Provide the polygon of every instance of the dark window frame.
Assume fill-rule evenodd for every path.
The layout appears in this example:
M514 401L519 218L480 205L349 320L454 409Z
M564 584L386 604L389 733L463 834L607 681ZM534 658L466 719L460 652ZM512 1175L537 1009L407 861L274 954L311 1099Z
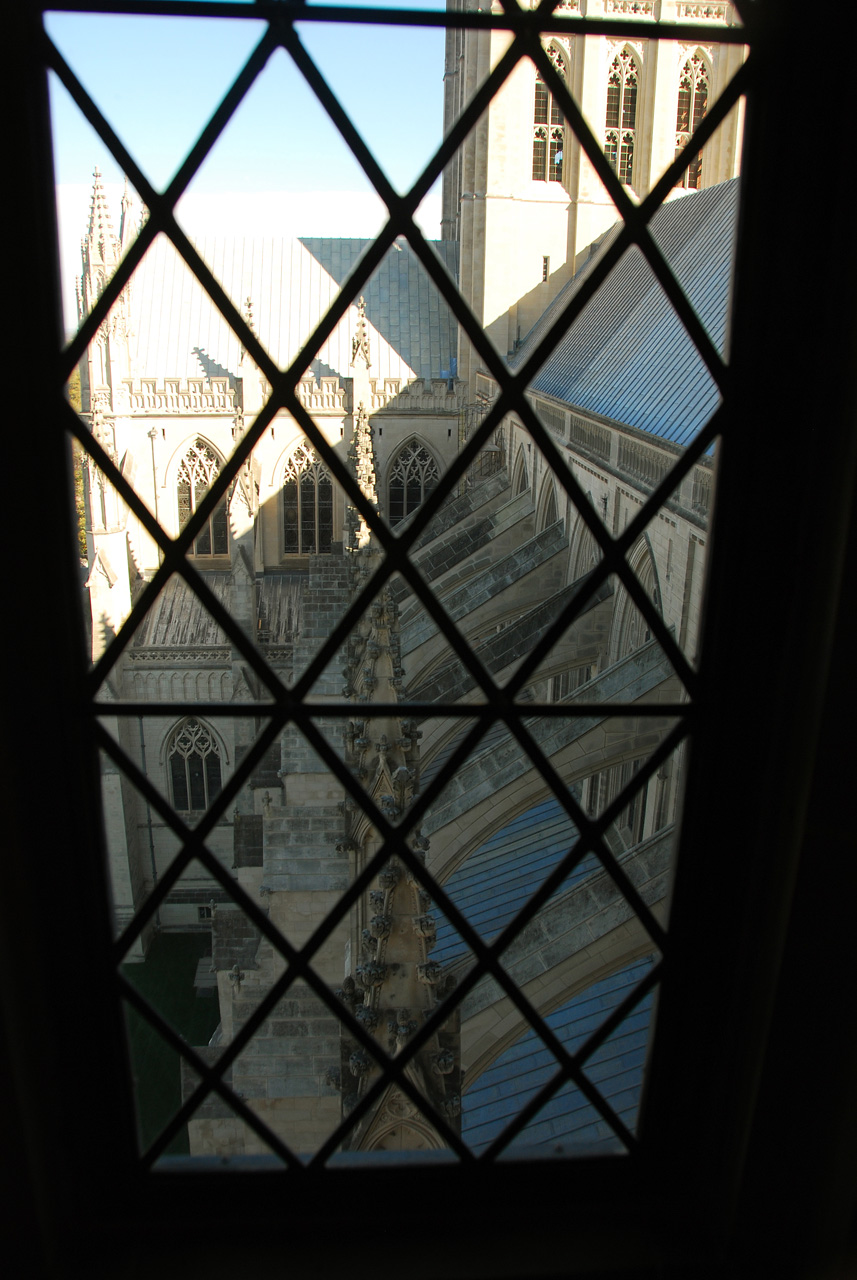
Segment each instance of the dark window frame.
M537 69L535 77L533 123L532 180L562 183L563 167L565 121L554 95ZM558 53L554 50L550 52L552 62L557 65Z
M415 435L403 443L391 460L387 485L387 511L390 524L394 527L416 511L431 494L438 483L440 472L434 453Z
M676 156L678 156L704 118L708 108L711 80L710 68L699 50L688 56L680 72L676 117ZM699 151L683 173L681 184L685 189L699 189L702 184L703 155Z
M218 474L222 466L222 460L210 444L200 437L196 437L180 460L176 478L176 490L179 531L189 521L208 490L209 484L191 483L193 474L186 481L181 473L192 457L196 463L202 452L209 455L213 464L209 468L213 477ZM194 539L190 553L195 557L224 556L229 555L227 499L225 495L208 517Z
M608 74L607 99L605 118L604 149L608 162L623 184L633 185L633 178L639 98L640 66L633 51L625 45L614 57Z
M329 471L318 458L311 446L299 445L287 459L281 491L283 551L284 556L330 554L334 531L334 487Z
M221 750L216 737L205 723L197 717L187 717L170 732L167 744L166 759L173 805L180 812L204 812L222 789L223 776ZM195 740L187 749L183 749L181 743L182 737L189 730ZM208 749L202 750L197 739L204 738ZM201 764L195 767L192 760L197 757ZM214 759L217 763L216 772L211 766ZM197 799L202 799L202 804L193 803ZM184 769L179 765L178 761L184 761Z
M20 359L45 445L37 522L28 485L6 493L9 528L27 529L29 556L54 567L52 626L3 636L7 670L16 670L2 772L9 853L1 902L3 932L5 1046L16 1103L3 1099L13 1177L7 1204L34 1273L79 1255L113 1270L130 1234L150 1264L173 1264L190 1223L213 1242L208 1257L281 1265L284 1228L292 1263L331 1275L351 1262L368 1203L383 1205L387 1249L420 1242L417 1275L435 1274L457 1245L480 1256L472 1272L487 1276L533 1264L533 1222L543 1267L561 1273L648 1274L758 1260L801 1274L849 1241L857 1041L842 961L849 957L855 860L836 860L848 798L835 729L853 712L854 682L847 628L857 563L852 385L845 354L857 336L849 308L830 302L822 272L787 273L807 215L769 182L764 159L781 145L780 82L787 50L800 46L804 92L830 98L826 27L794 0L745 5L755 29L742 219L748 248L739 259L732 373L747 423L773 424L777 436L748 430L735 464L724 450L718 505L725 511L711 561L703 672L718 696L705 705L706 732L695 740L689 776L686 826L671 925L676 963L664 985L646 1114L655 1154L641 1162L588 1161L488 1170L341 1171L330 1193L313 1177L289 1188L286 1210L281 1176L202 1173L188 1177L141 1177L135 1156L123 1034L114 1006L106 881L99 861L98 766L83 707L86 681L65 411L51 378L60 329L52 244L55 220L37 6L21 3L4 19L24 78L8 120L21 145L21 188L31 194L20 235L31 251L15 255L15 319L28 338ZM765 591L746 572L746 543L730 512L752 509L765 532L788 510L789 527L807 532L786 555L766 559ZM51 780L52 804L46 812L43 774L34 779L20 735L49 724L64 766ZM805 112L797 112L792 142L835 172L839 154ZM844 242L836 262L840 299L851 297L857 271L853 242ZM32 856L31 817L40 814L40 846L63 850L46 893L44 863ZM86 999L47 1002L58 974L86 980ZM809 421L825 421L823 457L809 450L793 468ZM853 226L851 198L828 183L827 214ZM21 593L36 613L44 608L44 585L34 577ZM503 1203L516 1211L488 1235L483 1217ZM750 716L764 728L735 739L738 716ZM426 1238L425 1222L445 1224L439 1242ZM730 875L740 842L740 894ZM750 776L756 779L752 813L744 814Z

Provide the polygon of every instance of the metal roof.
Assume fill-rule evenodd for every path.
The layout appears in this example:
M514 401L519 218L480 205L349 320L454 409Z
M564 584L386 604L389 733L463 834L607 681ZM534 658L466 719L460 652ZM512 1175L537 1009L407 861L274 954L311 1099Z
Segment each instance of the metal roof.
M557 800L551 797L518 816L485 841L445 882L444 887L471 924L487 941L494 937L520 910L538 886L566 853L577 838L577 830ZM466 947L457 932L439 910L434 913L437 919L437 943L431 957L443 964L466 955ZM557 895L601 868L595 856L588 853L557 889Z
M447 305L426 273L407 241L398 240L385 256L363 290L367 320L418 376L426 379L453 376L458 339L457 324ZM373 242L369 240L302 237L300 242L338 285L342 285L361 255ZM458 243L450 241L429 242L453 280L457 280Z
M362 240L211 237L199 241L195 246L238 309L243 312L246 299L251 298L254 328L262 344L281 368L290 364L333 303L350 270L371 241ZM132 318L131 355L133 376L156 377L239 376L240 343L215 305L165 237L158 236L132 277L131 298ZM408 245L396 242L364 287L371 362L370 377L410 381L418 377L448 377L457 351L457 327L447 307ZM308 365L316 375L351 376L352 340L356 332L357 310L354 304ZM455 274L457 245L434 241L434 248L451 274Z
M487 1147L557 1071L557 1062L535 1031L527 1031L479 1075L462 1100L462 1137L477 1153ZM653 996L650 991L586 1063L585 1073L632 1132L635 1128L641 1090ZM520 1157L525 1151L540 1148L540 1154L564 1154L569 1145L577 1149L624 1150L612 1130L574 1084L565 1083L507 1147L508 1155ZM544 1018L546 1023L570 1052L575 1052L651 969L655 957L647 957L590 986Z
M625 253L531 382L531 388L575 406L641 429L683 446L705 425L719 402L719 393L702 360L640 250L633 246ZM667 201L649 223L653 236L718 351L725 351L738 201L738 179ZM616 227L599 242L586 266L558 295L512 358L512 368L519 368L567 306L618 231Z

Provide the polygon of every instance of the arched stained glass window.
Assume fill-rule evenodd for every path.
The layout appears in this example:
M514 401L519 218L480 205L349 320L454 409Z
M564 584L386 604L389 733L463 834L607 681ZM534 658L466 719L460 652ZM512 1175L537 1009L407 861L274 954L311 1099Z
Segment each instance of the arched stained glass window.
M183 459L179 468L177 479L178 522L180 530L184 527L198 507L220 469L220 459L204 440L197 438ZM228 530L226 501L224 497L193 542L191 555L228 555Z
M632 53L624 48L612 61L608 80L606 116L605 121L605 154L608 162L617 174L621 182L630 185L633 180L633 171L636 125L639 71Z
M538 181L562 181L563 161L564 118L549 89L537 71L535 83L532 179ZM565 74L561 55L558 50L550 49L548 53L561 75Z
M388 508L390 524L396 525L418 507L436 486L439 476L437 464L425 447L413 439L400 450L394 461L388 485Z
M311 447L300 445L286 463L283 486L283 508L284 554L329 554L333 539L333 487L330 475L319 461Z
M220 792L222 783L220 749L210 730L198 720L191 718L179 725L172 733L167 752L170 785L173 805L179 811L204 810Z
M702 59L697 53L684 64L679 84L676 126L676 157L682 151L706 114L709 95L709 82L708 71ZM683 175L681 185L689 190L701 188L702 164L702 152L693 159Z

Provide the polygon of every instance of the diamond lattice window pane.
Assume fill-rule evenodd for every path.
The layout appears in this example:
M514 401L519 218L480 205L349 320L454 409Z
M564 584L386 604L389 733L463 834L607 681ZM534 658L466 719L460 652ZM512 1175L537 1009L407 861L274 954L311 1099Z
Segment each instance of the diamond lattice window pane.
M367 1152L486 1152L486 1159L634 1148L657 976L697 677L702 590L729 330L741 106L729 85L744 58L741 45L653 43L658 25L642 14L639 39L544 31L541 52L494 28L472 5L473 31L312 22L312 5L302 10L298 44L285 17L237 22L240 37L167 94L142 129L140 104L114 120L151 217L140 219L97 177L84 233L83 289L66 395L78 417L80 489L115 917L145 1150L234 1157L270 1151L287 1165ZM93 70L74 18L53 23L70 62L108 117L116 85ZM244 76L180 196L158 196L239 72ZM90 141L94 134L57 80L51 93L64 175L77 162L65 121ZM435 106L391 122L389 105L436 71ZM356 48L397 50L382 84L354 78ZM98 301L127 252L139 256L111 307ZM637 210L672 164L683 193ZM712 124L700 161L674 162L696 130ZM147 1114L161 1070L170 1075L169 1104ZM152 1034L169 1046L168 1060L139 1046ZM161 139L168 101L181 125ZM193 1001L218 1017L208 1037ZM195 1092L223 1058L215 1089ZM348 113L373 157L349 134ZM442 159L408 192L442 145ZM87 183L96 154L74 172Z

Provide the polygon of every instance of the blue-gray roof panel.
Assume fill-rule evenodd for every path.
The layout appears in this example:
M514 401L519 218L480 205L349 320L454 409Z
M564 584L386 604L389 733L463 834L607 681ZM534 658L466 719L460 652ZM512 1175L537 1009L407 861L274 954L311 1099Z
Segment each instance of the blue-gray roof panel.
M642 252L635 245L626 251L531 382L531 388L577 407L641 429L681 445L688 444L709 419L720 401L716 385ZM718 352L725 353L738 189L736 180L670 201L661 207L649 225L653 236ZM605 236L584 270L560 292L512 359L512 367L519 367L572 300L594 264L615 236L615 231Z
M526 1032L477 1078L464 1096L462 1112L463 1138L477 1152L484 1150L558 1070L556 1060L534 1031ZM653 998L650 991L585 1065L586 1073L625 1125L634 1132L640 1099ZM558 1145L609 1150L622 1149L608 1124L572 1083L560 1088L507 1148L511 1156L536 1148L549 1155ZM545 1017L545 1021L569 1052L575 1052L649 972L655 960L649 956L596 983Z

